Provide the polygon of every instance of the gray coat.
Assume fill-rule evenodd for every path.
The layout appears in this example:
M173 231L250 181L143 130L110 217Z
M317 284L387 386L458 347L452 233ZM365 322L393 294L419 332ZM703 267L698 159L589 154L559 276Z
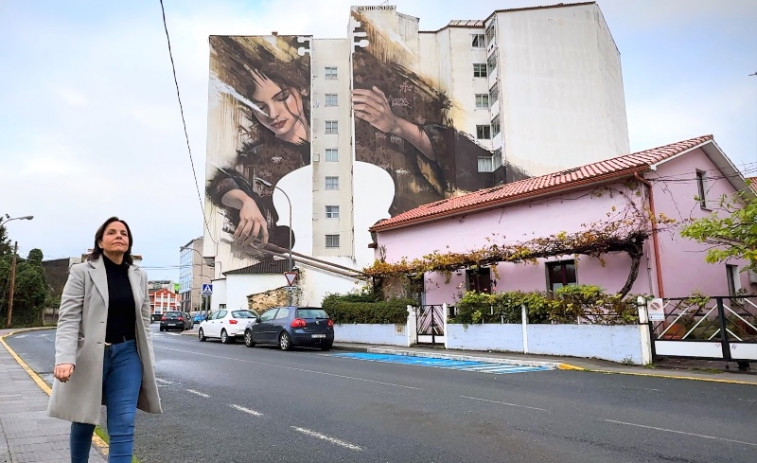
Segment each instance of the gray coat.
M70 363L76 365L69 382L63 383L54 378L48 409L49 416L77 422L99 424L101 414L100 409L102 402L102 377L109 296L107 278L104 262L102 258L72 266L62 296L55 345L55 364ZM127 271L134 298L137 323L135 331L138 350L142 365L143 377L138 400L138 408L149 413L162 413L160 400L154 372L154 355L149 327L151 320L147 273L132 264Z

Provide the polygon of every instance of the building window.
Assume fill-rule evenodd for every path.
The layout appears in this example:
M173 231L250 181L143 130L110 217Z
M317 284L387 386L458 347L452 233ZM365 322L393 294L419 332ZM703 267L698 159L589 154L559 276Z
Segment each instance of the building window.
M326 176L325 179L325 189L328 190L338 190L339 188L339 177L337 176Z
M325 244L326 248L339 248L340 244L340 235L336 234L334 235L327 235L325 236L326 240Z
M487 62L488 75L492 73L496 67L497 65L497 60L496 53L493 53L488 57Z
M487 68L486 63L474 63L473 66L473 76L476 77L487 77Z
M338 134L338 121L334 121L333 120L329 121L325 121L325 134Z
M490 268L486 267L487 268L478 268L474 270L467 270L466 275L467 287L468 291L482 292L491 293L493 285Z
M478 172L493 172L494 170L493 164L493 160L491 156L478 156Z
M328 148L326 149L325 150L325 161L328 162L338 162L338 149L334 148Z
M492 119L491 124L492 136L495 136L499 134L501 130L500 128L500 124L497 116L496 118Z
M498 97L498 85L495 83L491 88L489 92L489 94L490 100L492 104L497 101Z
M340 206L336 205L327 206L329 205L325 206L326 210L326 218L329 219L338 219L339 217L339 207Z
M495 24L492 22L486 29L485 31L486 43L487 44L491 43L495 38Z
M329 80L333 80L337 79L338 76L337 71L337 67L332 67L326 66L324 72L324 78Z
M329 93L330 94L325 94L325 106L338 106L338 95Z
M494 154L492 158L493 169L495 170L503 165L502 154L502 150L503 149L499 148L494 151Z
M485 43L485 35L483 34L472 34L472 47L475 48L485 48L486 44Z
M727 279L728 288L729 292L729 296L734 296L738 295L741 289L741 284L738 267L737 265L727 264L726 263Z
M477 139L487 139L485 140L491 139L491 127L488 125L477 125L476 128L476 133Z
M706 197L707 189L706 174L704 171L696 170L697 186L697 197L699 201L700 207L703 209L707 209L707 204Z
M548 290L555 291L563 286L576 285L576 281L575 260L567 260L569 261L555 262L550 262L546 264L547 270Z
M475 104L477 109L480 109L489 108L489 95L487 94L475 94Z

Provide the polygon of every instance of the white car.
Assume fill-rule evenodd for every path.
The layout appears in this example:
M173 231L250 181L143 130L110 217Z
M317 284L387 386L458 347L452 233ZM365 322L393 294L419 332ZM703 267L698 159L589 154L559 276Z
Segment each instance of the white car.
M238 338L243 338L245 329L249 321L258 317L258 314L253 311L246 309L231 310L227 309L220 309L214 312L205 320L200 323L198 335L200 341L204 341L208 338L218 338L223 344L232 343Z

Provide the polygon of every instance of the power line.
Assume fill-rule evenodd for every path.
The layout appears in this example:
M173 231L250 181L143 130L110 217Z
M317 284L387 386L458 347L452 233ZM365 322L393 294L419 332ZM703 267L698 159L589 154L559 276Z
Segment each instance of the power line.
M198 185L197 176L192 154L186 121L178 83L175 65L169 33L167 25L165 10L163 0L160 0L163 24L167 42L168 52L171 64L172 72L175 85L185 139L194 180L204 224L210 238L213 240L205 214L203 198Z

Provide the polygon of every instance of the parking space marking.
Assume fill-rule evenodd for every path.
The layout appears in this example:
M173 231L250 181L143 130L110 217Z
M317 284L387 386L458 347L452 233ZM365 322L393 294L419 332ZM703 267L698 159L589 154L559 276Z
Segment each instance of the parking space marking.
M339 353L330 355L335 357L348 358L371 361L430 367L459 370L493 374L504 374L539 371L551 370L551 368L546 366L531 366L511 364L501 364L488 362L420 357L392 354L364 353Z
M204 398L208 398L211 396L209 395L193 389L187 389L186 388L187 392L200 396Z
M304 434L324 440L333 444L338 445L345 448L356 451L361 451L365 449L360 446L335 438L326 435L309 429L292 426L290 427L295 430Z
M235 404L229 404L229 406L245 413L255 416L263 416L263 414L254 410Z

